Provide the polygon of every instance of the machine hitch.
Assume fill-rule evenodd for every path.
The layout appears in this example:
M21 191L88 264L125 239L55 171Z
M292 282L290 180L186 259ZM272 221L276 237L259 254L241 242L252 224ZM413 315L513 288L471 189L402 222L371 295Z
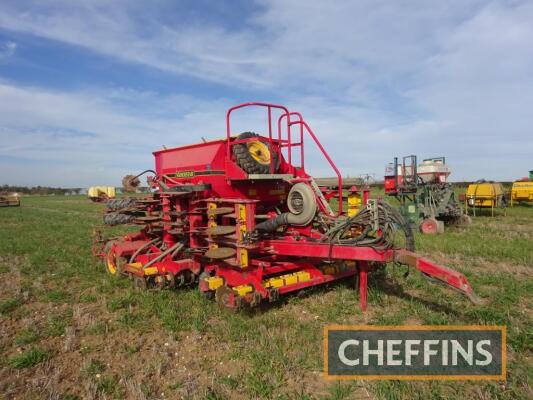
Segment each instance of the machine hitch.
M475 294L472 287L465 276L459 272L450 268L437 264L425 258L420 255L410 251L401 249L402 250L396 250L394 256L394 261L406 265L416 268L418 270L431 281L441 283L465 295L473 304L478 305L484 304L483 303L482 299Z

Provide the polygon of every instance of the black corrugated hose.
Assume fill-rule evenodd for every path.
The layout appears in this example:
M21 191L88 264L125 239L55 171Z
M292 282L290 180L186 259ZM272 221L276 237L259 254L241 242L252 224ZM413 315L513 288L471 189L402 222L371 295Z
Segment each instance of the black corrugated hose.
M393 248L395 235L399 228L404 234L408 250L414 251L414 236L410 222L403 217L397 209L393 208L390 204L383 200L377 200L377 222L378 230L374 229L374 211L366 207L362 208L359 213L354 216L343 221L326 232L323 241L327 241L332 244L350 245L359 246L367 246L381 250ZM356 237L352 237L350 232L356 229L362 232Z

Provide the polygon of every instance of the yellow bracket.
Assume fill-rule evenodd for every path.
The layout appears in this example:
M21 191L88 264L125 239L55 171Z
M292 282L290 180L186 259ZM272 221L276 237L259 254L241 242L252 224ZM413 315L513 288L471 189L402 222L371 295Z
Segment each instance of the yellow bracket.
M158 268L156 267L149 267L145 269L144 270L144 275L151 276L149 275L154 275L158 274Z
M213 277L206 278L205 281L207 282L209 290L215 290L224 284L224 282L222 278L217 276L213 276Z
M359 211L362 205L362 199L360 195L356 193L352 194L347 195L348 208L348 216L351 217L357 214Z
M240 253L240 264L242 268L244 268L248 266L248 250L243 248L242 247L239 251Z
M210 215L208 218L208 227L213 227L217 226L216 219L214 215ZM208 204L208 209L211 210L216 209L217 207L217 203L211 202L209 203Z
M241 286L233 287L232 290L234 291L240 296L244 296L248 293L252 292L253 290L252 286L248 285L239 285Z
M311 274L305 271L300 271L295 273L283 275L265 280L262 285L266 288L279 288L285 286L291 285L304 282L311 280Z

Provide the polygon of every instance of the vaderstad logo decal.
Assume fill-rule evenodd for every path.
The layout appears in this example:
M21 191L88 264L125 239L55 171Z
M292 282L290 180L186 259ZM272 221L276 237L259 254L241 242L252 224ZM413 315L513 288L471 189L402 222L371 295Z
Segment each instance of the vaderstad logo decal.
M421 380L425 379L472 380L505 380L506 370L506 326L325 326L324 331L324 374L327 379L399 379Z
M180 171L175 172L174 177L177 178L191 178L196 176L217 175L224 175L225 173L224 171L216 170L212 170L207 170L196 171L192 170Z
M178 178L187 178L194 177L195 175L195 171L178 171L175 173L175 177Z

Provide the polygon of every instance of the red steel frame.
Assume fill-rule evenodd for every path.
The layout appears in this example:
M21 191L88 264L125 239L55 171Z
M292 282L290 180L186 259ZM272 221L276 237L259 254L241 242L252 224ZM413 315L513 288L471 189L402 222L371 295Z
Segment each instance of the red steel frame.
M257 189L251 181L242 180L243 173L232 159L231 146L249 141L232 139L231 126L231 115L235 110L254 106L267 108L268 121L268 142L271 149L279 148L279 157L284 163L284 171L293 174L292 183L312 179L305 171L304 137L306 132L313 140L336 174L338 181L339 215L343 214L342 177L337 167L300 113L290 111L284 106L259 102L248 102L230 108L226 115L226 140L203 143L155 152L157 175L164 180L169 187L176 188L183 184L199 184L209 182L213 189L193 195L182 192L165 192L161 187L160 204L164 213L162 239L170 249L178 242L170 232L173 220L168 216L172 210L187 213L188 226L183 233L188 237L190 250L189 257L175 261L171 253L156 262L149 263L163 254L155 245L148 246L148 251L135 257L134 263L126 264L125 271L144 278L147 264L158 269L156 273L177 275L185 271L197 276L202 271L220 276L228 286L253 285L255 294L245 294L244 299L250 301L257 293L263 298L271 299L273 293L262 286L263 279L295 271L306 271L311 276L310 280L280 287L276 293L282 294L342 278L358 275L361 307L365 311L367 300L367 272L377 264L397 262L411 266L434 279L454 288L469 297L474 302L478 301L466 278L458 272L436 264L416 254L403 249L377 250L371 247L358 247L320 242L322 233L314 230L312 224L304 227L288 227L282 239L265 239L250 243L241 235L239 216L235 221L236 230L232 240L236 247L248 251L250 259L248 265L242 266L239 251L235 257L227 260L207 262L201 255L210 242L200 235L206 229L204 217L196 211L211 202L234 207L237 217L239 204L246 208L246 233L254 230L256 204L276 201L274 196L257 198L250 191L263 190L263 195L276 186L262 185ZM223 170L223 176L170 177L171 171L191 170L191 166L179 164L184 150L190 159L195 159L195 155L209 148L215 156L213 163ZM143 229L138 233L126 236L113 245L106 258L113 261L121 257L127 259L143 246L150 244L151 239L147 230ZM354 266L335 273L324 273L319 264L325 260L355 261ZM300 146L301 165L297 167L292 164L292 148ZM277 138L273 138L273 109L281 113L277 120ZM299 126L299 142L292 143L291 126ZM236 189L231 179L240 179L242 188ZM208 291L205 281L200 281L200 290ZM287 162L283 160L282 148L287 148ZM194 166L193 170L202 170L208 167ZM135 263L143 264L142 268L135 267ZM173 170L173 164L179 165Z

